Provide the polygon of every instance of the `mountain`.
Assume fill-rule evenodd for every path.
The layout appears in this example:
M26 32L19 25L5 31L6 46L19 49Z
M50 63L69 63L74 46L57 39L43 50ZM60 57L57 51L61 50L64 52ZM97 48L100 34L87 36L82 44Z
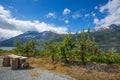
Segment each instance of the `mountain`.
M2 41L0 43L1 46L8 46L6 47L10 46L14 46L14 42L16 39L20 39L22 43L25 42L29 41L31 39L35 39L37 41L41 42L53 40L57 41L61 40L61 36L60 38L59 34L49 31L40 32L34 31L29 31L27 32L26 32L15 37L13 37L9 39Z
M6 39L2 37L1 36L0 41L4 41Z
M120 45L120 25L117 25L113 24L109 26L108 27L107 29L103 29L103 28L97 31L91 33L92 36L95 37L95 41L100 45L114 46L116 46Z
M108 26L110 30L119 31L120 31L120 24L115 25L117 24L113 24L109 26Z
M97 31L91 32L91 37L92 35L95 39L95 41L98 45L106 48L106 45L109 50L108 46L109 47L111 48L112 47L118 48L120 52L120 23L119 25L113 24L109 26L107 27L109 28L102 28ZM43 43L45 41L62 41L63 39L63 38L62 34L58 34L50 31L39 32L35 31L30 31L26 32L15 37L2 41L0 41L0 46L8 46L6 47L11 46L13 46L14 40L19 39L23 42L22 43L29 41L31 38L34 39L40 43ZM75 34L72 34L73 38L74 41L75 39Z
M112 24L106 27L103 27L93 31L120 31L120 24Z

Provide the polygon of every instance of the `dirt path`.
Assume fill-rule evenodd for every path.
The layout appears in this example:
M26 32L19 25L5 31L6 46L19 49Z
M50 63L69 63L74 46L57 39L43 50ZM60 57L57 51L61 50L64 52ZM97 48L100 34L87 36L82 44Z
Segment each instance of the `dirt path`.
M68 76L61 74L55 73L45 70L38 69L36 68L25 70L11 70L11 67L2 67L2 59L0 59L0 80L76 80Z

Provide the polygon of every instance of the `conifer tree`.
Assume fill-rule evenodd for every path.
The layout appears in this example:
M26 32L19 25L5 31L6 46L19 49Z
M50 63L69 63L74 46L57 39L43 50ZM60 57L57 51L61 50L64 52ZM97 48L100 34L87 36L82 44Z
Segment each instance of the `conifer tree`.
M49 41L45 42L43 48L44 46L44 50L45 50L49 53L50 53L52 61L52 64L55 60L55 54L57 53L58 47L57 43L55 42L47 42Z
M17 38L14 42L15 49L14 49L16 53L17 54L21 53L22 49L20 48L22 48L21 41L18 39Z
M30 48L30 51L35 58L36 54L36 41L32 39L31 39L28 44L29 44Z
M71 55L71 51L74 47L75 45L73 41L72 42L72 37L70 32L68 35L63 41L60 46L60 50L61 56L64 60L65 63L67 63L69 58Z

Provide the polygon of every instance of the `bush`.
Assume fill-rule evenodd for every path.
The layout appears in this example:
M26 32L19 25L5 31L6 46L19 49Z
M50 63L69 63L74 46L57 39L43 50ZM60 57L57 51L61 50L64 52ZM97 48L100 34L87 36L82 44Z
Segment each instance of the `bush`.
M110 54L104 55L106 54L99 56L92 55L90 58L91 61L99 62L104 63L108 63L112 64L115 63L119 63L120 65L120 54L118 54L114 53L114 55L113 53L111 57Z

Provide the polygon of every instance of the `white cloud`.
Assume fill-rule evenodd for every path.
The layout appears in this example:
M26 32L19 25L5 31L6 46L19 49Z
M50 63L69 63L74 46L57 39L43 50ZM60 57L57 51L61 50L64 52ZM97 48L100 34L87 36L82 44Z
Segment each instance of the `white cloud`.
M97 16L95 15L97 14L93 12L91 13L93 17Z
M85 17L87 17L91 14L85 14Z
M3 33L4 37L8 37L11 36L12 37L21 33L28 31L37 31L41 32L46 31L52 31L58 33L66 33L67 29L66 27L60 26L51 25L44 22L40 22L37 20L32 21L26 20L27 21L23 20L19 20L15 18L13 18L9 10L5 10L3 6L0 5L0 31L2 35Z
M100 8L100 12L104 12L106 10L110 13L114 13L119 7L120 9L120 0L109 0L109 2L105 5L101 7Z
M0 5L0 16L9 18L11 15L10 16L10 11L9 10L5 10L3 6Z
M46 18L48 18L53 17L51 18L56 18L55 13L49 12L46 16L45 14Z
M15 30L9 30L0 28L0 35L1 33L0 38L4 38L7 39L18 35L23 33L23 32Z
M63 15L67 15L71 13L71 10L67 8L65 8L63 12Z
M98 18L94 18L94 24L96 24L100 21L99 20Z
M73 19L77 19L81 17L82 16L79 12L78 10L77 12L75 12L72 16Z
M94 9L97 10L98 8L98 6L95 6Z
M69 23L69 20L67 20L63 21L67 24Z
M100 21L96 23L96 29L99 28L103 27L106 28L111 24L120 24L120 0L110 0L108 3L100 7L100 12L102 13L107 12L108 15L102 19L98 20Z

